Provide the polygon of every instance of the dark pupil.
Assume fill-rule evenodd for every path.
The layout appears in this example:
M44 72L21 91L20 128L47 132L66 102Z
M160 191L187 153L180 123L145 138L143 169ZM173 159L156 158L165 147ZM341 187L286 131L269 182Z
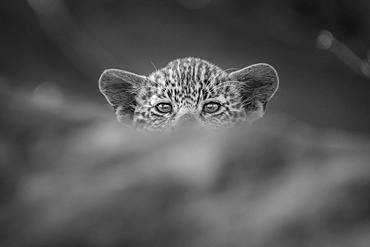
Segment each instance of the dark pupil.
M218 105L213 103L211 104L207 104L206 107L206 111L211 112L217 111L218 107Z
M168 104L159 104L158 107L161 112L167 112L171 111L171 106Z

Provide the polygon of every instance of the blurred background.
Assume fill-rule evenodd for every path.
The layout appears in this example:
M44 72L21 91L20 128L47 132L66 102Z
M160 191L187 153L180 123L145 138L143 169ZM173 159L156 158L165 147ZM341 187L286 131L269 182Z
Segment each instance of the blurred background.
M152 0L17 0L0 2L0 246L285 246L369 246L370 238L370 15L370 2L366 0L349 1L345 0ZM239 68L258 62L270 63L279 71L281 87L268 107L266 116L252 127L238 133L216 136L187 135L179 138L159 137L155 139L139 136L116 122L113 111L98 90L97 83L100 74L104 69L114 67L146 75L173 59L188 56L204 58L224 69Z

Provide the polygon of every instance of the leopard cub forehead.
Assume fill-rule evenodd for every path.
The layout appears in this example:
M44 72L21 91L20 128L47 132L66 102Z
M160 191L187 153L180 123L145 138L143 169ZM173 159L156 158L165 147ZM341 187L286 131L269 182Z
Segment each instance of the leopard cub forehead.
M153 100L153 101L167 99L171 99L180 106L191 107L195 108L204 100L218 97L219 98L226 95L220 93L221 90L225 88L220 84L227 80L227 73L225 72L217 66L207 61L197 58L183 58L172 61L165 67L150 74L148 78L153 81L155 86L146 91Z
M202 59L196 58L182 58L174 60L169 63L163 68L152 73L149 77L152 80L162 84L162 85L175 87L176 86L180 87L193 85L196 84L208 84L210 79L215 79L225 77L226 73L221 69L217 66L209 62ZM170 83L172 84L165 84Z

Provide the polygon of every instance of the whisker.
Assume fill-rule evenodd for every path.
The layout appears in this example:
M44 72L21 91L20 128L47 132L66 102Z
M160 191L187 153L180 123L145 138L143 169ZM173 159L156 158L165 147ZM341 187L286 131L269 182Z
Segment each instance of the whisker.
M158 70L154 63L154 62L151 61L151 63L157 73Z

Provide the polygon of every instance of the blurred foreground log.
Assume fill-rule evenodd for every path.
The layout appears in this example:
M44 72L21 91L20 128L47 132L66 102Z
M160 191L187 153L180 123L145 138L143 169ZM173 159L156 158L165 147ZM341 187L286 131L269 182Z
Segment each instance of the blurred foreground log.
M367 246L370 234L370 207L368 197L370 190L370 141L343 133L318 131L282 120L266 121L256 126L214 133L193 132L168 135L148 135L135 133L114 122L99 121L55 137L49 134L40 135L29 148L30 157L27 170L15 180L14 194L5 205L10 214L2 215L2 229L7 229L3 241L5 246L203 246Z

